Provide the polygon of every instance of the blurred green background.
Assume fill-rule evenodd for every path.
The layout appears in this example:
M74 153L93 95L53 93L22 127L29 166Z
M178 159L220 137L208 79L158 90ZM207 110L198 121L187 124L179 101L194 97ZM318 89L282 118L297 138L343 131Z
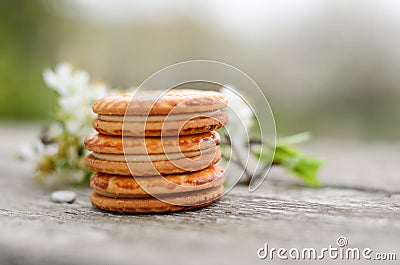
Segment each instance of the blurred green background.
M23 0L1 0L0 5L0 121L46 120L51 114L55 100L53 93L42 82L42 72L45 67L53 67L58 61L67 61L89 72L94 80L103 81L114 87L124 88L138 85L154 72L173 63L195 59L216 60L230 64L249 74L264 91L273 109L277 124L278 134L282 135L308 130L319 137L352 138L366 140L399 140L400 131L400 2L387 0L379 1L328 1L306 0L280 1L173 1L152 0L148 1L100 0L49 0L45 1Z

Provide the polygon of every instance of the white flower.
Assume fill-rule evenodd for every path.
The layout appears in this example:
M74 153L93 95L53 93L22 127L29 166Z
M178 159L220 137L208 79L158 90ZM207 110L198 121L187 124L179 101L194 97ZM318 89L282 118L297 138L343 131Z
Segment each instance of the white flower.
M46 145L41 142L43 141L37 140L34 144L30 145L24 145L20 150L19 154L20 158L24 160L29 161L36 163L40 161L41 161L42 157L45 156L53 156L57 154L58 152L58 145L56 144L48 144Z
M48 87L54 90L61 96L67 96L71 95L78 94L84 90L89 86L89 76L87 72L81 71L73 71L73 68L71 64L65 62L61 62L55 68L55 72L50 69L46 69L43 74L44 81Z
M237 144L244 145L248 140L248 136L249 130L252 124L254 115L252 110L241 94L232 87L227 88L223 86L220 91L225 97L228 102L228 108L226 109L229 114L229 121L226 126L233 142Z
M93 101L106 96L109 91L104 84L91 84L89 73L79 70L74 70L71 64L63 62L57 65L54 69L46 69L43 73L43 77L46 85L57 93L58 97L58 107L55 114L56 120L45 132L45 140L49 140L50 144L44 144L40 141L29 147L24 147L21 151L21 158L27 159L39 166L38 178L44 183L50 184L71 183L81 181L87 172L80 166L83 155L81 151L84 138L94 130L91 125L91 121L93 114L91 107ZM65 166L52 168L54 161ZM69 139L73 139L72 143Z
M64 62L57 65L54 72L50 69L46 69L43 74L43 77L46 84L49 88L51 88L57 92L61 95L65 95L67 92L68 87L69 77L70 76L72 71L72 66L69 64Z
M46 132L46 136L53 140L57 137L63 133L63 128L60 123L53 123L49 125Z
M59 94L58 103L60 107L60 121L63 122L68 132L82 138L89 134L92 130L90 123L93 114L90 107L94 100L104 97L107 93L107 89L105 85L101 84L91 85L89 75L87 72L79 70L74 71L72 66L69 64L64 62L57 65L54 71L50 69L46 69L43 74L44 79L47 85Z
M19 157L23 160L28 161L35 161L33 160L37 157L37 153L35 149L34 145L23 145L20 149L19 153Z
M53 156L57 154L59 149L57 144L46 144L48 145L44 145L44 148L42 153L47 156Z

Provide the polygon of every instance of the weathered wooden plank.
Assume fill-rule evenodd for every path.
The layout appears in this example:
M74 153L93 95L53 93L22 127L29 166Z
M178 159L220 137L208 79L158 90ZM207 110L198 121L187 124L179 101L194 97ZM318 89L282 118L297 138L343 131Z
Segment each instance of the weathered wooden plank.
M159 215L121 215L103 212L92 207L88 199L90 193L89 189L76 189L78 198L75 204L56 204L49 201L50 191L37 186L31 180L31 169L25 164L15 161L11 156L16 150L16 143L32 139L33 130L8 128L0 131L0 139L8 139L2 142L3 149L0 156L0 264L83 264L129 264L138 263L189 264L222 263L241 264L266 263L257 258L256 250L266 243L274 247L311 247L320 248L335 245L336 238L341 235L346 236L351 247L369 247L377 251L395 252L400 248L400 193L397 186L397 158L392 157L399 152L394 146L384 145L345 144L353 147L343 154L339 143L328 140L320 141L306 147L312 153L320 153L328 157L328 163L321 175L326 187L319 189L300 187L298 182L277 168L273 169L271 176L256 193L248 193L246 186L239 186L213 206L197 211ZM372 155L384 158L385 174L379 175ZM324 260L324 264L337 263L337 261Z
M148 262L156 262L162 260L167 263L183 262L196 264L211 259L215 261L257 261L256 250L265 242L278 247L321 247L333 244L339 235L346 235L353 246L372 247L394 251L399 246L398 239L400 235L400 217L399 198L380 193L334 189L301 189L278 185L265 186L255 194L249 195L244 187L238 187L216 204L203 210L165 215L119 215L99 211L90 206L88 199L89 190L78 190L78 201L74 204L56 204L49 201L47 191L36 188L20 179L7 180L10 189L3 189L0 207L1 238L0 243L8 251L1 256L9 258L32 259L38 263L45 261L54 262L62 257L72 263L80 264L81 259L96 263L131 263L130 257L134 255L135 261ZM1 182L3 188L5 181L2 177Z

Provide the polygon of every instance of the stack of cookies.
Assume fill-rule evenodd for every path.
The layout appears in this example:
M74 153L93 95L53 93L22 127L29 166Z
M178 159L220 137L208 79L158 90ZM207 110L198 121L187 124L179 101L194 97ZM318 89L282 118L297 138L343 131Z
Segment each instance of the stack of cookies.
M216 130L226 124L228 115L221 111L227 104L226 100L219 92L192 90L171 90L167 92L147 90L133 94L120 94L97 100L92 107L97 116L92 125L99 132L85 138L85 148L92 152L86 156L86 163L95 173L91 176L90 185L94 190L91 196L91 201L94 206L104 210L131 213L169 212L203 207L219 199L223 193L223 183L226 177L222 167L215 165L222 155L219 149L220 138Z

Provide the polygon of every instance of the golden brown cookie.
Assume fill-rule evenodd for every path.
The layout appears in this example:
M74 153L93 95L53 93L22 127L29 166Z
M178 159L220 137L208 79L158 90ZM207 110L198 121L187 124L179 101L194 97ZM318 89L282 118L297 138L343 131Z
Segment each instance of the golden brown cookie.
M124 175L128 176L132 175L139 176L152 176L162 174L177 174L187 172L199 171L218 162L221 156L221 151L217 148L212 148L211 152L202 153L202 156L187 157L176 159L170 159L158 161L129 162L129 167L125 161L105 160L103 156L102 159L94 157L97 154L90 154L85 157L86 164L91 169L98 172L109 174ZM169 154L170 157L173 154Z
M100 195L96 192L92 192L91 199L92 205L103 210L124 213L156 213L171 212L194 209L206 206L219 199L223 194L223 185L216 188L202 190L195 192L172 194L165 197L165 201L153 197L147 198L124 199L118 198L112 198Z
M168 153L187 152L208 149L220 144L220 135L214 131L201 134L181 136L179 137L148 137L144 138L128 137L124 137L124 139L120 136L110 136L99 134L94 134L87 137L84 143L87 150L99 153L120 154L145 154L157 154Z
M185 120L174 121L167 119L166 121L144 122L124 122L123 116L115 116L119 118L112 121L108 119L103 121L104 117L98 117L94 119L92 125L99 133L109 135L117 135L141 137L146 136L168 136L187 135L198 134L212 131L222 127L228 122L228 113L220 111L210 113L206 116L200 116L196 114L196 118Z
M92 175L90 181L90 187L94 189L98 193L104 196L118 198L131 198L150 197L149 193L155 195L165 195L174 193L191 192L203 189L214 188L222 185L226 178L223 168L215 165L208 168L195 172L185 174L171 175L167 175L163 178L158 176L152 177L135 177L129 176L111 175L97 172Z
M214 91L188 90L181 90L177 89L165 92L160 90L145 90L129 94L122 94L106 97L95 101L92 107L93 111L98 114L97 118L93 121L93 127L102 134L111 135L136 136L171 136L197 134L207 132L218 129L226 124L228 117L227 113L220 111L227 106L227 101L222 94Z
M174 153L150 154L111 154L92 152L93 157L102 160L121 162L139 162L162 161L169 160L174 161L178 159L189 158L195 158L204 155L209 155L208 157L215 155L216 151L216 147L211 147L211 148L200 150L184 152Z
M165 92L158 90L148 90L138 91L136 94L130 93L115 95L103 98L95 101L92 107L93 111L98 114L123 116L124 115L166 115L173 111L177 113L195 113L213 111L219 110L225 108L227 104L226 98L220 93L212 91L192 90L186 89L182 90L176 89Z

